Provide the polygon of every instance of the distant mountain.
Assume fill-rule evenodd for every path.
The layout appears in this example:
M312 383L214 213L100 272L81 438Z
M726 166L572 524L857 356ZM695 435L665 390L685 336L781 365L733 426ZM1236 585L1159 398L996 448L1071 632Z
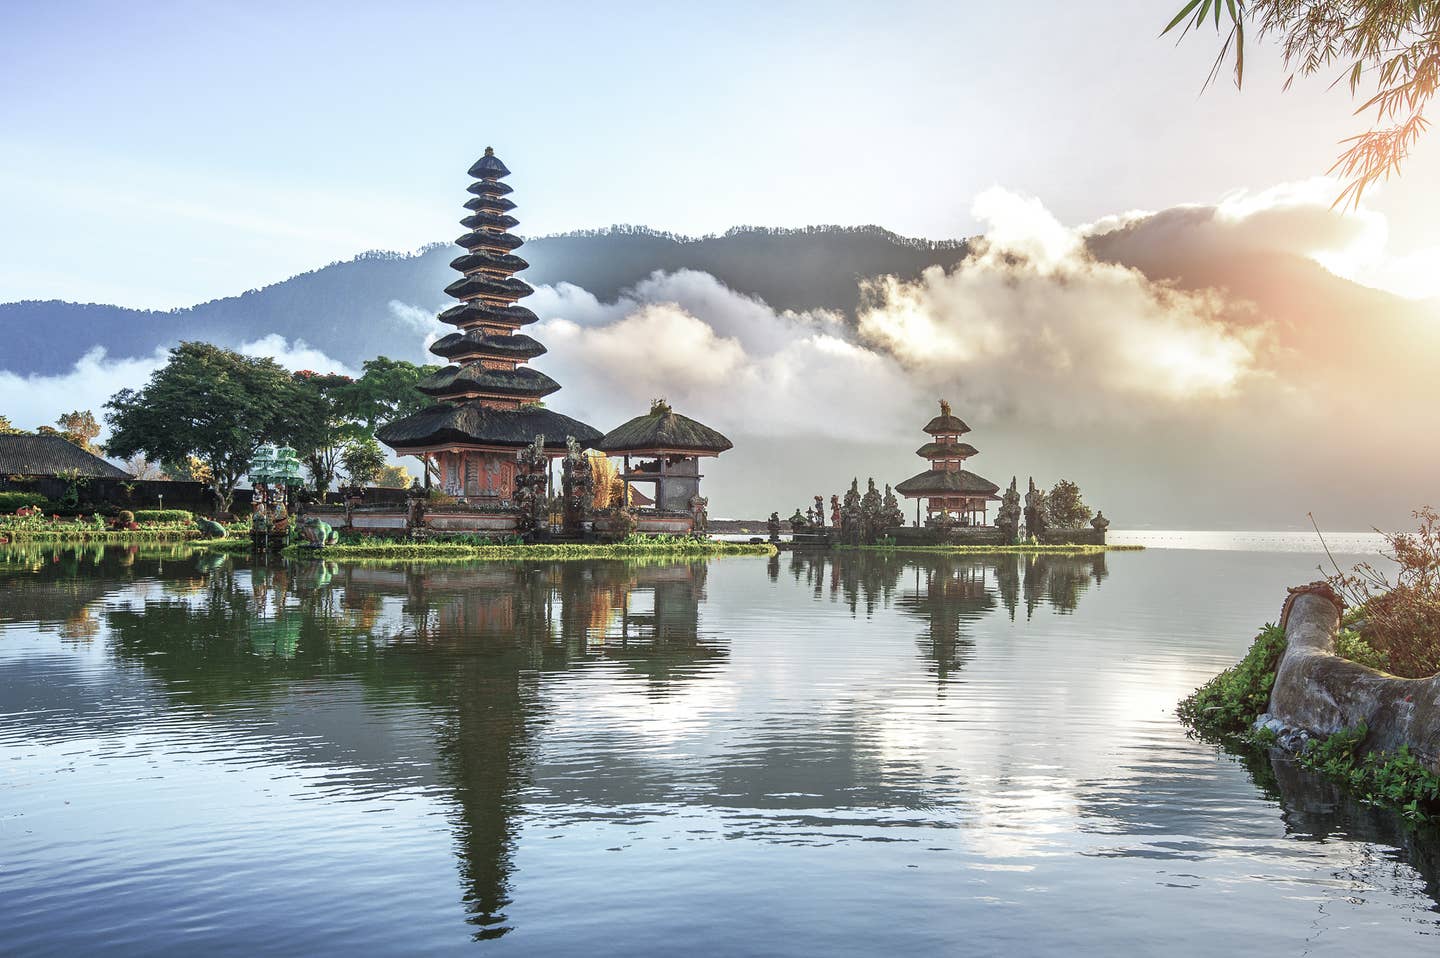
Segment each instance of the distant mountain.
M0 327L6 345L0 367L21 374L56 374L67 370L93 346L104 346L111 356L149 355L155 348L190 338L235 346L273 333L304 342L353 367L376 355L398 355L397 343L413 343L418 358L419 340L411 326L389 306L393 302L437 310L450 302L441 291L455 277L447 265L459 250L439 243L414 254L369 253L302 274L267 287L173 311L135 310L114 306L45 301L0 304ZM738 228L719 236L687 238L636 227L615 228L529 240L521 251L532 267L522 275L532 285L572 283L607 301L656 270L691 269L710 273L730 287L786 310L823 308L852 311L858 305L858 279L889 273L912 278L932 264L951 266L965 255L964 243L907 239L877 227L816 227L798 230Z

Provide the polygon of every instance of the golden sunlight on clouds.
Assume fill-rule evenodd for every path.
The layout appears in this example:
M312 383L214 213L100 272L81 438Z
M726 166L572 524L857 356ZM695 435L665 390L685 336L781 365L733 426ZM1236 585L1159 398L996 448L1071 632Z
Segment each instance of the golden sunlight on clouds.
M1072 388L1060 392L1045 390L1067 404L1084 395L1100 409L1139 399L1173 402L1230 396L1255 370L1265 328L1231 322L1224 299L1212 293L1186 292L1152 281L1133 268L1097 260L1087 249L1082 231L1063 226L1037 200L994 188L977 199L973 212L988 225L972 256L952 271L930 268L913 284L889 276L867 283L867 304L859 316L859 336L920 372L946 370L970 390L992 393L995 400L1018 385L1029 392L1064 379Z

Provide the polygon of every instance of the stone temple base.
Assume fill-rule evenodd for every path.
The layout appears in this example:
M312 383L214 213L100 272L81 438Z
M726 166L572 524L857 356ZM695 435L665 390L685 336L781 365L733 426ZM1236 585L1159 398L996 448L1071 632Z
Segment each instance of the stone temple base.
M424 531L434 535L478 535L498 538L516 534L519 529L519 514L514 512L482 512L470 510L447 510L443 508L427 508L422 519ZM410 533L407 509L357 509L347 514L344 509L310 507L304 513L317 516L336 530L383 537L404 537ZM686 536L694 533L694 519L690 515L682 514L638 512L636 516L636 532L643 535L665 535ZM606 533L602 526L595 530L602 539Z

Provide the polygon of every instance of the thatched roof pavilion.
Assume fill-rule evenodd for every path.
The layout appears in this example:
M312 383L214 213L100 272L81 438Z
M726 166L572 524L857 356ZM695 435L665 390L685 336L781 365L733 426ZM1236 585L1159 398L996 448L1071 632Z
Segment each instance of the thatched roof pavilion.
M691 502L699 496L699 458L718 455L734 446L729 439L717 431L695 420L675 412L665 400L654 400L649 413L629 420L600 439L597 448L610 455L624 456L624 465L621 474L629 496L629 484L636 482L654 482L656 489L654 500L658 509L679 512L692 510ZM650 459L632 468L631 456Z
M605 435L596 447L602 451L613 454L716 456L733 447L732 442L719 432L695 420L677 413L662 399L653 403L649 413L630 420Z

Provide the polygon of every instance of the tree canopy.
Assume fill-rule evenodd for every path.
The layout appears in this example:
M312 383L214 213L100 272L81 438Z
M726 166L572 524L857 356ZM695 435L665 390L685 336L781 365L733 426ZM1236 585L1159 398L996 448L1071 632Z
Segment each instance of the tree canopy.
M357 379L333 373L321 374L306 370L295 373L294 378L303 394L307 413L297 426L292 443L305 463L319 493L327 491L350 450L358 445L374 445L373 433L378 424L424 409L431 401L415 388L417 382L436 371L436 366L420 366L401 360L378 357L363 363L363 375ZM353 480L365 483L376 481L380 475L379 470L359 478L346 466ZM368 461L362 453L356 462Z
M99 454L100 449L94 440L99 436L101 428L93 413L88 410L73 410L58 417L57 422L60 432L67 440L93 454Z
M1364 98L1354 113L1371 115L1371 128L1342 142L1348 145L1330 171L1347 178L1336 204L1357 204L1365 188L1398 172L1428 125L1424 112L1440 81L1440 3L1387 0L1188 0L1165 28L1165 34L1180 28L1182 36L1210 24L1225 37L1206 85L1217 76L1232 53L1235 85L1243 85L1247 22L1256 38L1279 37L1289 87L1296 78L1334 72L1336 84L1347 84L1353 99Z
M1091 519L1093 512L1083 501L1078 485L1070 480L1061 479L1044 495L1043 506L1047 525L1059 529L1070 529L1083 527Z
M374 438L367 437L346 446L342 453L342 463L351 482L361 486L373 484L380 476L387 463L385 453Z
M168 363L153 374L144 388L120 390L106 405L112 434L106 448L111 456L128 457L143 452L147 458L170 463L187 462L192 455L211 472L210 485L222 509L229 509L236 483L242 478L256 449L264 442L293 443L298 427L306 418L305 394L287 371L269 358L252 358L212 344L186 342L172 349Z
M417 412L432 405L433 401L415 388L418 382L438 371L440 367L433 365L421 365L381 356L364 362L361 377L339 392L338 399L343 415L351 421L365 424L367 433L371 433L383 423Z

